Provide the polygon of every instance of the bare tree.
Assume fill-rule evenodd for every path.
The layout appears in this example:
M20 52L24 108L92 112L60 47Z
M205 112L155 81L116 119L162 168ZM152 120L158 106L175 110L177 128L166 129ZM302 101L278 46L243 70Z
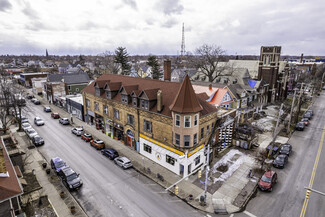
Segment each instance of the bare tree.
M102 55L103 55L103 65L107 66L106 67L104 71L104 73L114 74L118 74L119 69L118 64L117 65L114 61L114 55L113 53L109 51L105 51Z
M220 46L204 44L196 49L194 53L195 54L191 59L192 64L197 68L200 73L208 77L209 81L209 82L213 82L220 76L232 76L232 71L228 64L225 64L228 60L225 55L225 52Z

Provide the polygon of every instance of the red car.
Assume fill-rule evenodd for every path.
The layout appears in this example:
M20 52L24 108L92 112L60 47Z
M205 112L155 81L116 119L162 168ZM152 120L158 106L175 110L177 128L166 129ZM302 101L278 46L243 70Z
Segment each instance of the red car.
M81 135L81 139L87 142L91 142L89 141L93 140L93 138L91 134L90 134L85 133Z
M265 172L261 179L260 179L258 183L258 187L263 191L272 191L275 184L276 184L277 180L277 173L274 171L270 171L272 170Z
M59 113L51 113L51 117L55 119L61 118L60 117Z

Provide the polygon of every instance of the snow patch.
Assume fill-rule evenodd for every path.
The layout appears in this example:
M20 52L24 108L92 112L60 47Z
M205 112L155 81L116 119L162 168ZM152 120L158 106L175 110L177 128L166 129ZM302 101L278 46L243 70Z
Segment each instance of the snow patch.
M220 159L213 167L213 173L219 172L221 171L217 171L217 168L222 165L228 165L228 169L226 172L222 173L220 177L216 178L214 178L214 183L216 183L218 181L226 181L240 166L245 160L247 157L245 154L237 150L230 150L227 154ZM232 159L236 154L241 156L235 161L232 160Z

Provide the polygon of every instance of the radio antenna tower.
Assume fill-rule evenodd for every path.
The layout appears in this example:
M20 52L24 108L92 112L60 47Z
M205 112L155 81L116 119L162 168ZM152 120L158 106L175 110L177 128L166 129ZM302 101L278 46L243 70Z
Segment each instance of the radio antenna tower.
M184 56L185 54L185 43L184 28L184 24L183 22L182 31L182 37L181 52L181 56Z

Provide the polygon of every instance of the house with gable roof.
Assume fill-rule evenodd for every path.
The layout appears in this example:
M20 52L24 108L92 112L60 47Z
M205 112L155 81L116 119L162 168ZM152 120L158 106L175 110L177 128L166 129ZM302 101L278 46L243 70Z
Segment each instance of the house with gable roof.
M205 160L204 148L209 138L215 123L218 117L218 109L206 101L206 94L196 94L187 75L182 83L139 78L112 74L104 74L97 79L83 90L85 118L86 122L105 132L108 136L120 141L131 148L137 150L140 154L157 163L163 166L176 174L185 176L203 165ZM165 78L170 78L170 74L171 70L165 69Z
M0 216L14 217L21 213L21 208L20 204L21 200L21 196L23 193L23 189L17 174L16 169L13 165L3 141L3 137L1 137L0 142Z

